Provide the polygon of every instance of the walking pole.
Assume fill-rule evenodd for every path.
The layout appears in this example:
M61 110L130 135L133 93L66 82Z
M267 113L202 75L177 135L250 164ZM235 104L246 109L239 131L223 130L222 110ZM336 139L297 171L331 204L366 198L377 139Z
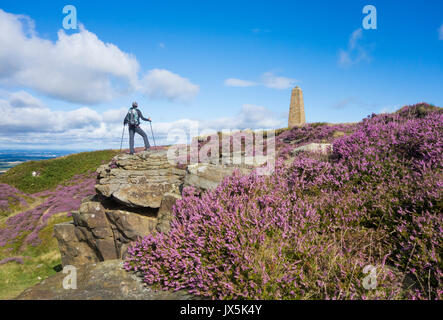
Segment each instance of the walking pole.
M152 137L153 137L154 147L156 148L155 138L153 132L152 125L152 121L149 121L151 129Z
M125 123L123 128L121 142L120 149L120 153L122 150L122 146L124 133L126 124Z

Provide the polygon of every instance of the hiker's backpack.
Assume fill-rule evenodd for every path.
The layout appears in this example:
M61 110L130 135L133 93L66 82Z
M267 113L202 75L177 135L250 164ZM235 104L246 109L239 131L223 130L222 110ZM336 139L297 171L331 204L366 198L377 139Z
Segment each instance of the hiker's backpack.
M139 125L139 115L137 109L133 108L131 108L128 112L128 123L131 125Z

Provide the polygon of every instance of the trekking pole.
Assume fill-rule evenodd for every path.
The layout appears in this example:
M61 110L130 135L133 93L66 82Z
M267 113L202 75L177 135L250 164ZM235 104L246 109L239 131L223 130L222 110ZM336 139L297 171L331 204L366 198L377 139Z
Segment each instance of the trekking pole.
M153 137L154 147L156 148L155 138L153 132L152 125L152 121L149 121L151 129L152 137Z
M124 134L126 124L125 123L123 128L121 142L120 149L120 153L122 150L122 146Z

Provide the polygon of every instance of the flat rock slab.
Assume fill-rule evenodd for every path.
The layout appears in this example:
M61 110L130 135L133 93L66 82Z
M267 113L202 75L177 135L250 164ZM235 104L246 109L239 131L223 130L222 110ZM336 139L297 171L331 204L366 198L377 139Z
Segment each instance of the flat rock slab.
M192 186L198 189L203 190L210 190L215 189L218 185L225 177L233 174L234 170L239 170L243 174L247 174L251 172L253 168L231 166L221 165L216 165L209 163L199 163L191 165L187 166L186 174L184 180L184 186Z
M120 260L110 260L102 262L83 265L77 269L77 289L63 289L63 280L68 274L60 272L44 280L40 283L22 292L15 300L190 300L198 298L184 291L171 292L169 291L156 291L143 283L140 277L123 269L123 262Z
M159 208L162 200L163 194L170 192L180 194L179 189L182 183L186 171L178 169L168 161L167 154L167 150L149 150L132 155L121 154L115 157L110 164L102 165L97 169L98 179L96 186L97 193L105 197L113 199L124 205L135 208Z

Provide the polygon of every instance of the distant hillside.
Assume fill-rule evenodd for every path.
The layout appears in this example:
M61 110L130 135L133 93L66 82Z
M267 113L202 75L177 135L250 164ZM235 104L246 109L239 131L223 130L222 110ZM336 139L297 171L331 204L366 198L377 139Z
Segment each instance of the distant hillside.
M76 175L90 173L94 171L100 165L111 160L110 159L119 152L115 150L106 150L102 151L84 152L47 160L33 161L28 161L18 165L10 169L5 173L0 176L0 183L5 183L13 186L23 192L28 193L33 193L42 191L53 188L62 183L69 180ZM35 172L39 175L35 178L31 173Z
M27 161L37 161L51 159L75 153L77 152L70 150L35 150L13 149L14 150L6 149L0 149L0 175L6 172L7 170Z

